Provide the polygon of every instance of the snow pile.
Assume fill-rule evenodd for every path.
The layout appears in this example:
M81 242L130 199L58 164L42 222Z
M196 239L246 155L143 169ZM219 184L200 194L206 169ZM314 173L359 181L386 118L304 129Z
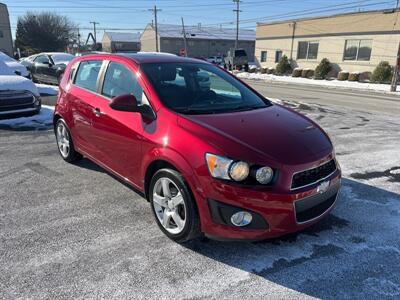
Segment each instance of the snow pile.
M39 92L36 86L35 85L32 81L21 76L15 75L0 75L0 90L26 90L38 96Z
M366 83L343 81L333 80L329 81L325 80L317 80L297 77L283 76L278 76L270 74L251 73L241 72L237 72L236 76L243 79L262 80L268 82L277 82L308 85L323 86L329 88L342 88L362 90L370 90L379 92L390 93L390 84L382 84ZM400 95L400 92L396 92L396 94Z
M2 52L0 52L0 61L10 68L12 74L15 75L15 71L17 71L23 76L28 76L29 74L29 73L25 66L20 63L14 59L10 57Z
M36 84L36 86L40 94L40 95L45 96L55 96L57 95L59 90L58 86L43 84Z
M53 121L53 117L54 107L50 106L42 106L41 110L40 110L39 114L33 116L27 117L23 117L1 120L0 121L0 127L9 127L13 129L29 129L33 128L38 129L47 129L52 126Z
M10 69L6 63L0 60L0 75L11 75L15 76L17 75L13 72L14 71Z

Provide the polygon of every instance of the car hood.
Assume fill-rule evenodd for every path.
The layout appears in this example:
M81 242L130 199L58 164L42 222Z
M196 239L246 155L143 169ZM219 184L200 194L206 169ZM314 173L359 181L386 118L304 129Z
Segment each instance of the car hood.
M7 66L14 71L18 71L23 76L28 76L29 74L25 66L20 63L16 62L6 62Z
M278 105L274 105L267 108L241 112L209 115L187 115L181 116L188 121L180 122L181 126L191 131L195 134L200 135L227 155L231 156L237 159L255 159L255 157L263 157L270 161L274 161L281 164L301 164L320 159L324 156L330 154L332 150L332 145L328 137L319 126L307 118L296 112ZM200 125L204 130L192 126Z
M38 96L40 95L36 86L32 81L25 78L21 76L15 75L0 75L0 91L11 90L25 90L29 91L35 95Z

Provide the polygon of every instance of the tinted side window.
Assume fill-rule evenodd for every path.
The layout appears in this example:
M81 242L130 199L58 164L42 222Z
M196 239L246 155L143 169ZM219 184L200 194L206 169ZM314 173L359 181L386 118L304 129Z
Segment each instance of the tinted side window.
M50 62L47 56L48 55L41 55L37 57L36 57L34 61L38 63L41 63L42 64L47 62L48 63Z
M79 66L75 79L75 85L85 89L96 92L96 85L98 76L102 63L102 61L82 61Z
M108 67L105 75L102 93L105 96L111 98L121 95L131 94L135 96L139 104L142 100L143 91L136 78L134 74L127 68L122 65L117 63L111 62Z

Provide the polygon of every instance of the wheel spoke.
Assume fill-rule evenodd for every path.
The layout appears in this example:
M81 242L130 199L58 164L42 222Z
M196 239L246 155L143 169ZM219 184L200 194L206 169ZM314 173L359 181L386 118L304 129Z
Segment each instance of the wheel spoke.
M169 223L171 218L171 212L164 210L163 218L162 223L165 228L169 228L170 227Z
M162 207L167 207L167 200L166 198L161 196L156 193L154 193L153 196L153 201L157 204Z
M177 226L180 231L184 226L184 219L183 221L179 214L176 211L172 213L172 218Z
M62 138L62 126L58 126L57 129L58 137L61 138Z
M182 196L180 192L176 195L177 196L172 197L173 206L176 207L181 204L183 204L183 200L184 201Z
M169 186L169 181L165 178L163 178L161 182L162 184L162 188L164 197L171 197L171 194Z

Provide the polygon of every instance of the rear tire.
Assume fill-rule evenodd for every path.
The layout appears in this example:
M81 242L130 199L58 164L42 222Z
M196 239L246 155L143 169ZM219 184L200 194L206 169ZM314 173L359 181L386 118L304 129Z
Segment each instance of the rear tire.
M70 163L78 160L82 158L82 155L77 152L74 147L70 132L64 120L62 119L58 119L55 126L55 132L58 149L61 156L65 161L70 162Z
M149 198L154 216L158 225L163 233L173 240L179 243L183 243L196 238L200 235L200 222L195 201L181 174L175 170L169 169L159 169L154 175L151 180L149 190Z

